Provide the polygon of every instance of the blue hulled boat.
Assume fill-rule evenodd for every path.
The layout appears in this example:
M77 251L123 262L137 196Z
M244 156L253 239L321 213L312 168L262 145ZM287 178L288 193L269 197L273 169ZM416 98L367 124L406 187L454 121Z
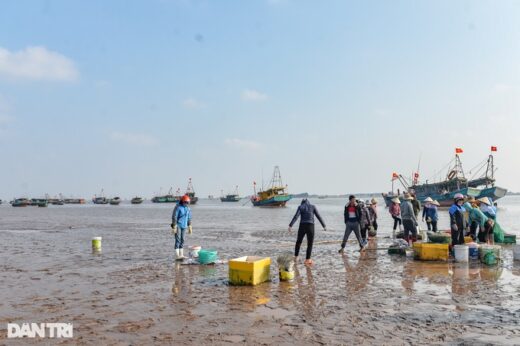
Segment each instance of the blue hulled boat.
M466 196L471 196L477 198L488 197L495 201L503 197L507 194L507 189L501 187L495 186L494 171L495 171L493 155L489 155L488 159L481 168L476 171L481 171L484 167L486 168L483 176L475 179L467 179L463 170L459 155L456 153L453 166L450 163L448 172L444 181L433 183L418 184L418 172L412 184L409 184L406 178L401 175L394 176L393 180L399 180L406 191L415 193L418 200L422 202L428 197L438 201L440 205L446 207L451 205L455 194L460 193ZM386 205L389 206L393 198L398 197L402 199L403 195L398 192L397 194L391 192L383 195Z

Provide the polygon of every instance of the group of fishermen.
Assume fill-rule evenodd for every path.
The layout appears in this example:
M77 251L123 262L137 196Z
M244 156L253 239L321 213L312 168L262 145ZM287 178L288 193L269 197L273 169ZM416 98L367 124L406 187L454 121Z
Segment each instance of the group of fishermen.
M361 200L357 200L355 196L351 195L347 204L344 209L344 220L346 227L339 253L343 253L347 242L352 232L354 232L360 247L360 251L364 249L368 244L368 238L376 236L378 227L377 218L378 220L377 200L373 199L365 202ZM301 245L305 236L307 237L307 246L305 264L310 265L314 264L311 258L314 237L314 217L316 216L326 232L326 226L316 207L310 203L307 199L303 199L294 216L289 225L289 232L291 232L292 227L300 216L300 223L298 231L294 254L296 259L298 258Z
M470 235L474 241L478 238L479 242L493 244L493 231L496 215L496 207L488 197L484 197L477 200L473 197L466 198L458 192L454 197L453 203L449 209L451 237L452 239L451 246L465 243L464 237ZM367 237L375 237L377 233L378 223L377 201L374 199L364 202L351 195L344 209L344 216L345 230L339 253L343 254L349 237L353 231L358 241L361 252L364 250L368 243ZM388 210L394 221L393 227L394 235L397 227L402 225L404 239L410 244L418 240L418 221L421 208L421 203L413 193L405 193L402 203L398 197L393 198ZM289 231L300 216L300 223L298 231L294 254L296 261L298 257L301 245L305 236L307 237L307 245L305 265L313 265L311 257L314 238L314 217L317 217L325 232L326 226L317 208L304 198L289 225ZM429 197L423 201L422 212L422 221L426 222L428 231L438 232L437 222L439 218L438 213L439 202Z
M484 197L477 200L473 197L466 198L458 192L454 197L453 203L449 209L450 227L452 241L452 245L464 244L464 236L470 236L474 242L478 238L479 242L483 243L494 244L493 232L496 215L496 208L490 198ZM418 214L421 208L421 204L416 198L414 194L408 193L404 195L404 200L402 203L398 197L392 199L389 211L394 221L393 231L402 223L404 231L404 239L410 243L417 241ZM428 197L423 201L424 205L422 215L422 221L426 221L427 225L428 231L438 232L437 224L438 218L438 213L437 208L441 205L436 201Z
M466 198L459 193L454 196L453 203L449 210L452 245L464 244L464 235L470 235L474 241L478 238L479 242L493 244L493 232L496 216L496 207L488 197L481 198L477 200L473 197ZM339 253L343 253L349 237L354 232L361 251L368 245L368 238L377 236L378 220L377 200L366 201L358 200L354 195L350 195L348 203L344 207L344 216L345 230ZM418 228L418 218L421 208L421 204L413 193L405 193L402 203L398 197L393 199L389 209L390 214L394 221L393 226L394 233L402 225L405 240L410 243L417 241ZM307 199L303 199L289 225L289 233L299 217L300 220L294 254L297 260L303 239L307 236L307 244L305 265L313 265L311 257L314 240L314 217L317 217L325 232L327 227L316 207ZM172 215L171 232L175 239L175 251L177 260L184 259L183 249L185 233L192 234L190 199L188 195L183 195L174 209ZM426 222L429 231L438 232L437 224L439 203L429 197L423 201L422 221Z

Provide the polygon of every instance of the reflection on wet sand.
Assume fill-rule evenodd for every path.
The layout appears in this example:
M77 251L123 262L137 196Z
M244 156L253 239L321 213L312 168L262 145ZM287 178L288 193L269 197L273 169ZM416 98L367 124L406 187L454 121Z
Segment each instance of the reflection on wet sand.
M318 312L316 309L316 287L313 276L313 271L315 268L304 266L303 268L297 265L295 268L295 292L293 304L307 319L316 319Z

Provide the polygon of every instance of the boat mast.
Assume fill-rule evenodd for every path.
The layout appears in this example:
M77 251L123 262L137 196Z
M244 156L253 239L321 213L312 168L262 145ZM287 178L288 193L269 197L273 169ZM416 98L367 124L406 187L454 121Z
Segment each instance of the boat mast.
M490 154L487 161L487 166L485 175L486 181L486 188L488 185L488 179L490 179L493 181L492 186L494 185L494 158L492 154Z
M280 171L279 168L279 166L275 166L274 169L273 176L271 182L271 188L279 187L283 187L283 184Z

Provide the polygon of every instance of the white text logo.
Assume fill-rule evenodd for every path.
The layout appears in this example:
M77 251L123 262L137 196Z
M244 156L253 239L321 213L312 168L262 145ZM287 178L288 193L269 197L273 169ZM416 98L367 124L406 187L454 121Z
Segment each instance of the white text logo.
M34 338L38 337L43 338L73 338L73 323L24 323L20 325L15 323L7 323L8 334L8 338L24 338L22 337Z

